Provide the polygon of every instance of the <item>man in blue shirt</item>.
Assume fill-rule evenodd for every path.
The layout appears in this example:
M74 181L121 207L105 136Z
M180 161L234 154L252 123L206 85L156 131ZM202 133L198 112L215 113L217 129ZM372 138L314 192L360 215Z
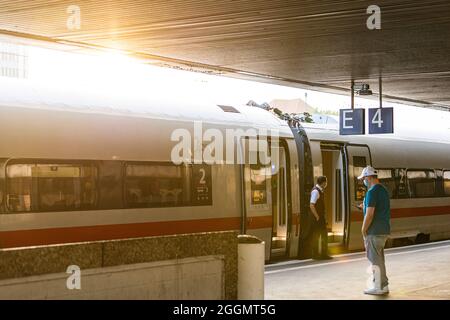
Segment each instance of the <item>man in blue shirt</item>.
M373 287L369 288L364 291L367 294L381 295L389 293L388 280L386 273L384 250L385 245L390 232L390 202L388 190L379 182L377 175L377 171L373 168L369 166L362 170L362 174L357 179L362 179L368 190L365 196L363 205L364 215L362 230L367 256L372 265L373 279Z

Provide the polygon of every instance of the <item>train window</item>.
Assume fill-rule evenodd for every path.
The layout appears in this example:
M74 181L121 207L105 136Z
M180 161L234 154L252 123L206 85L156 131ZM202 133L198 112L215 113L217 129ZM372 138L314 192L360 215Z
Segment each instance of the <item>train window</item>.
M394 198L396 195L397 188L396 187L396 181L393 169L378 169L378 178L383 185L385 186L389 193L390 197L390 198Z
M446 196L450 196L450 171L444 171L443 175L443 179L444 193Z
M38 179L39 211L58 211L82 209L87 209L92 207L96 201L96 183L97 171L95 167L91 166L85 166L61 164L38 164L35 169Z
M416 198L431 197L435 196L436 190L436 175L434 171L430 170L408 170L407 172L408 188L409 194L411 198Z
M437 169L436 169L434 171L436 175L436 191L435 195L438 197L444 197L445 195L444 191L443 174L443 170Z
M267 168L258 164L256 165L250 165L250 169L251 191L251 204L256 205L263 204L267 204L267 178L266 174Z
M10 211L17 212L27 211L31 211L31 204L32 182L32 170L33 165L27 165L17 164L15 165L11 165L7 167L8 190L7 195L7 205Z
M89 165L63 164L53 163L51 164L13 164L7 166L7 205L9 210L13 212L42 211L61 211L85 209L92 208L96 202L96 188L97 169Z
M127 206L136 208L141 207L166 207L187 205L190 201L190 171L188 167L170 164L126 164L125 193L125 198Z
M112 160L110 161L103 161L99 162L99 196L98 209L116 209L123 208L123 163L120 161L116 161Z

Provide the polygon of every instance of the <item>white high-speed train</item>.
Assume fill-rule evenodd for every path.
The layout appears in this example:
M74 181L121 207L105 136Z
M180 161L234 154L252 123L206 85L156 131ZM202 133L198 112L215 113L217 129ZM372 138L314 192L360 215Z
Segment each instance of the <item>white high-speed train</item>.
M363 249L361 233L362 213L355 208L364 195L364 189L356 179L363 167L371 164L379 170L381 180L389 189L392 199L392 238L410 237L420 241L450 238L450 144L414 141L389 137L369 136L343 137L334 129L321 125L308 124L294 128L270 112L256 107L201 104L191 105L146 99L96 97L67 92L59 93L36 86L12 83L0 87L0 248L8 248L63 243L226 230L235 230L257 236L266 242L266 260L281 256L288 258L307 258L310 254L310 230L309 195L316 176L325 175L329 178L326 207L330 239L336 245L348 250ZM276 149L279 159L275 168L257 164L175 164L170 161L175 142L170 140L174 130L182 128L194 134L194 121L201 121L204 129L213 128L225 133L225 129L271 129L279 132L280 144Z

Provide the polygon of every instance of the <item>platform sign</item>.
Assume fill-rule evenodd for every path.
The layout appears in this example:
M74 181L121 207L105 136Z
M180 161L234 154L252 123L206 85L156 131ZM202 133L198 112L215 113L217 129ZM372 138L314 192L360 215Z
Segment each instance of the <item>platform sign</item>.
M340 109L340 116L339 127L340 135L361 135L365 134L365 109Z
M393 108L370 108L369 111L369 134L388 134L394 132L393 127Z

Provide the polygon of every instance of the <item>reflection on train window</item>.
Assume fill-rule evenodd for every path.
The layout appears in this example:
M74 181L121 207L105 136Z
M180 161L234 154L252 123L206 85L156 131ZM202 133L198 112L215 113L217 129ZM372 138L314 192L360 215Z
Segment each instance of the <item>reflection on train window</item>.
M363 180L356 179L361 173L363 169L367 166L366 158L364 157L358 156L354 156L353 159L353 168L354 172L353 172L355 179L354 177L355 195L355 200L357 201L361 201L364 199L366 191L366 187L364 185Z
M7 199L7 205L10 211L18 212L21 211L31 211L32 175L32 165L22 165L11 165L7 167L8 188Z
M436 175L434 171L430 170L407 170L408 187L409 193L411 198L415 198L430 197L435 196L436 188Z
M263 204L267 204L267 185L266 178L267 180L266 174L267 168L258 164L256 165L250 165L250 169L251 191L251 203L254 205Z
M97 170L94 166L87 165L61 164L53 163L51 164L14 164L7 166L7 177L8 181L7 200L7 205L10 211L16 212L37 211L62 211L84 209L89 209L96 203L96 189Z
M450 171L444 171L443 177L444 191L444 192L446 196L450 196Z
M190 187L188 174L190 170L183 166L178 166L171 164L130 164L126 166L125 191L125 198L128 207L151 207L180 206L189 202L190 191Z
M389 193L390 197L391 198L395 198L396 194L396 183L394 174L392 169L379 169L377 170L378 174L378 178L383 185L385 186Z
M443 170L438 169L434 169L434 171L436 175L436 187L435 196L437 197L441 197L445 196L444 189L443 174Z

